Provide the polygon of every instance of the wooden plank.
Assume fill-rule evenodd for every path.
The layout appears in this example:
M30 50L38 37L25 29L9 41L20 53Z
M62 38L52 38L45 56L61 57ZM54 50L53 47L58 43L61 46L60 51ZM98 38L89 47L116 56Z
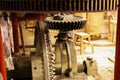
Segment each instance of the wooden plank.
M110 10L112 10L112 0L110 0Z
M91 9L93 12L93 0L91 0Z
M114 7L118 6L116 4L116 0L114 0L113 6L113 10L117 9Z
M101 0L99 0L99 10L101 10Z
M95 0L95 7L96 5L95 10L97 11L98 6L97 2L99 1L97 0Z
M25 48L23 36L22 27L19 21L19 26L20 34L22 45L23 51L23 55L25 55Z
M103 0L103 10L105 10L105 6L106 0Z
M109 10L109 5L110 7L109 1L111 0L108 0L107 3L107 10Z
M89 11L89 6L90 0L87 0L87 11Z

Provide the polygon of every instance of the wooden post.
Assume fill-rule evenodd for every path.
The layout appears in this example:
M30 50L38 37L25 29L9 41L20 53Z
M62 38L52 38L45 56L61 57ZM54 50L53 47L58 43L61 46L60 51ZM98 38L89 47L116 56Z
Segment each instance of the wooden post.
M19 53L19 43L18 30L18 20L16 14L13 14L12 17L13 17L12 20L13 31L13 35L14 45L14 53Z
M114 76L114 80L120 80L120 74L119 76L120 72L120 48L119 50L120 46L120 1L119 1L118 14L118 18L117 27L117 31L116 44L116 49L115 62L115 67Z
M2 38L1 31L1 27L0 29L0 76L2 73L3 80L7 80L7 76L6 71L5 63L3 50ZM1 77L0 79L1 80Z
M23 55L25 55L25 48L23 36L22 27L19 21L19 26L20 36L22 44L23 51Z

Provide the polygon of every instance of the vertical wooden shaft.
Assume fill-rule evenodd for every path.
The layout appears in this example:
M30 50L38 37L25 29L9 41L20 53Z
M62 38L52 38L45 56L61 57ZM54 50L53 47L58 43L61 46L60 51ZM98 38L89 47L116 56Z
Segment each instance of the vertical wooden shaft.
M12 20L13 31L13 35L14 45L14 53L18 53L19 51L19 44L18 31L18 21L17 16L15 19L15 15L13 15L14 17Z
M19 21L19 28L20 34L22 45L23 51L23 55L25 55L25 48L23 36L22 27Z
M115 71L114 74L115 72L114 76L114 80L120 80L120 75L119 77L120 71L120 48L119 50L120 46L120 0L119 3L118 12L118 16L117 29L117 36L116 41L117 39L116 44L116 49L115 62Z
M3 50L2 38L1 31L1 27L0 29L0 74L2 74L3 80L7 80L7 76L6 71L5 63Z

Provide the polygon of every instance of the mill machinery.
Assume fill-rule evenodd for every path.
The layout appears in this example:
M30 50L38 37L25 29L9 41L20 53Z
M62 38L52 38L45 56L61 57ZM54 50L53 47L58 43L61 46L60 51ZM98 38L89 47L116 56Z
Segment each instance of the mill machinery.
M35 63L33 58L32 60L32 64L34 64L32 68L37 67L37 68L41 66L38 65L41 65L43 67L38 69L39 73L38 71L39 74L37 77L41 79L42 78L46 80L60 80L64 79L71 80L80 80L81 77L83 77L83 75L79 74L79 71L82 71L81 68L80 66L79 68L79 62L77 60L77 56L75 50L75 48L72 37L72 32L73 30L77 30L83 28L87 20L86 18L85 18L74 16L71 14L62 14L62 13L55 16L48 17L43 21L38 21L37 24L36 32L39 32L35 35L37 35L36 44L36 51L37 59L35 55L34 57L36 58L36 61L41 60L41 63L37 62L35 62L40 64L36 64ZM50 34L48 29L56 30L60 31L59 32L56 37L55 35L56 40L55 45L55 50L53 50L52 43L51 44ZM80 63L82 64L83 70L83 72L87 73L86 69L87 70L90 70L86 68L88 67L85 60L84 63ZM89 58L89 62L92 62L91 65L94 64L96 64L95 61ZM95 70L92 70L97 72L97 65L93 65L94 69ZM87 79L87 78L84 73L84 80ZM43 76L42 77L38 76L41 74L43 74ZM33 70L33 74L36 74L34 71L34 69ZM42 72L40 71L43 70ZM36 75L32 75L34 76Z
M63 13L83 12L96 12L117 10L117 6L118 0L1 0L0 3L0 10L3 11L7 11L13 13L25 12L28 13L32 12L33 13L61 13L60 15L48 17L44 20L38 20L36 24L35 31L36 40L35 44L36 52L35 54L31 54L29 58L24 56L20 57L15 57L14 61L15 69L15 73L14 71L8 72L8 76L11 78L19 80L16 77L22 78L22 76L27 77L31 76L29 79L36 80L83 80L85 80L81 78L79 73L80 69L78 66L78 63L74 45L72 39L72 31L80 29L84 27L87 20L87 19L81 17L77 17L70 14L65 14ZM88 67L89 63L90 65L96 63L92 58L88 58L82 63L83 65L83 72L87 74L88 74L89 70L93 71L98 69L93 69L93 67ZM50 37L49 29L56 30L60 31L56 37L55 47L54 51L53 48ZM15 46L15 51L17 51L18 44L17 40L17 36L13 33L15 43L17 43L13 45ZM16 22L13 26L14 33L16 33L17 32L16 27ZM12 21L17 22L18 17L12 16L14 17ZM26 72L27 73L23 75L23 71L24 69L24 73ZM20 73L21 71L22 73L21 75ZM29 80L28 79L24 79L27 80Z

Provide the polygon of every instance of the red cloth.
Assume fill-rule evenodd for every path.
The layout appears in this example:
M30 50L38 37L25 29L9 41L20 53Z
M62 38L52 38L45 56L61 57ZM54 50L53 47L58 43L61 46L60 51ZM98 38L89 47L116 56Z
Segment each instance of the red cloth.
M2 73L3 79L3 80L7 80L7 76L6 71L5 62L4 58L3 49L2 39L1 28L0 29L0 72Z

